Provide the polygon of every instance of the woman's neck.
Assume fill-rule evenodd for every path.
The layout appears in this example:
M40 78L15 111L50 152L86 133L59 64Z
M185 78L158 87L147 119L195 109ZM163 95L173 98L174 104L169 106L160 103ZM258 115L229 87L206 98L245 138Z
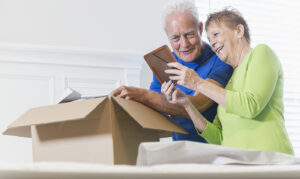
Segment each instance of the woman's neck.
M232 66L234 69L241 63L244 58L251 50L251 48L249 44L246 40L247 39L244 39L237 45L236 49L238 49L235 52L235 56L233 61Z

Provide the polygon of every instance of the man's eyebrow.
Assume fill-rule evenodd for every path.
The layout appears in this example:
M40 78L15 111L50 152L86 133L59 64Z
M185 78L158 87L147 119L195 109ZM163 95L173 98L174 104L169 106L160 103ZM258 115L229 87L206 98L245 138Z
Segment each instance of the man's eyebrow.
M168 37L172 39L178 37L180 35L174 34L172 35L171 35Z
M185 33L184 31L184 36L188 34L195 33L196 30L194 29L191 29L187 30ZM181 36L177 34L173 34L173 35L168 36L170 39L175 38Z
M192 29L188 30L188 31L183 34L185 35L190 34L195 32L195 29Z

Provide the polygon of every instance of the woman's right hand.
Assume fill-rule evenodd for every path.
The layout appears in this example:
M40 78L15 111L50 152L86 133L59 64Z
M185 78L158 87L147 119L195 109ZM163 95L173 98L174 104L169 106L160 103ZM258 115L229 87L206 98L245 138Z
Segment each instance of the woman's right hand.
M164 72L168 74L170 79L177 82L177 84L196 91L199 89L197 89L203 82L204 81L194 70L176 62L166 64L170 67L172 67L172 69L168 69Z

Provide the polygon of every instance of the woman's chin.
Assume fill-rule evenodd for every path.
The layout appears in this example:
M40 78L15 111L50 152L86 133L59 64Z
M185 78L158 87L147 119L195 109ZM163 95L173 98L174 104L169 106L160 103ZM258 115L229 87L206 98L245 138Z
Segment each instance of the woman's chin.
M228 64L230 64L228 58L222 56L218 56L220 60Z
M217 55L220 60L224 62L226 62L226 60L223 56L219 55Z

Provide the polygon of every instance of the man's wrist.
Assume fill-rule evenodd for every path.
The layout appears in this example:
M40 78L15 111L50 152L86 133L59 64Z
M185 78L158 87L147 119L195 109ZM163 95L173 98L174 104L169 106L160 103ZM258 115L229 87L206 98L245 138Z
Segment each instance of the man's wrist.
M151 91L150 90L142 89L138 89L140 90L139 94L140 92L139 102L146 104L148 104L149 100L149 95Z

